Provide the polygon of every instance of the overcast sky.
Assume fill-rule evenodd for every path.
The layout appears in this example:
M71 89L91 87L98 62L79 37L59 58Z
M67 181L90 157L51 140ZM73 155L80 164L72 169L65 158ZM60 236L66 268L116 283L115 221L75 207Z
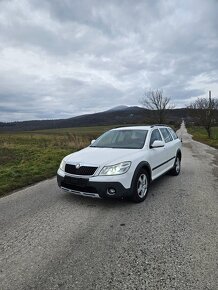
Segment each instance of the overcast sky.
M65 118L86 113L101 111L119 105L138 105L138 101L143 95L144 90L151 88L158 88L163 89L165 95L171 97L174 104L178 107L182 107L198 96L206 96L210 88L213 95L218 95L218 0L143 0L110 0L106 1L88 0L16 0L0 0L0 121L8 121L53 118Z

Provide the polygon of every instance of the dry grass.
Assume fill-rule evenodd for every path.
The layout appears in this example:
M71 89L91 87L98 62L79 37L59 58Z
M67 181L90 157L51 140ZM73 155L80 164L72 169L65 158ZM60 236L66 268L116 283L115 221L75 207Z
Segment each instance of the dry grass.
M95 138L108 129L107 127L98 126L100 127L88 128L80 128L39 131L15 133L0 133L0 195L3 195L11 191L53 176L54 176L63 157L73 152L81 149L89 145L91 140Z

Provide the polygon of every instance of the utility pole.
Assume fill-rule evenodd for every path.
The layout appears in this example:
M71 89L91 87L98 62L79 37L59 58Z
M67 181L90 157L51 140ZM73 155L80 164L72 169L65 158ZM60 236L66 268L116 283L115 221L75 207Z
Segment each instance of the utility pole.
M209 139L211 135L212 116L212 101L211 96L211 92L209 89L209 101L208 112L207 117L208 129Z
M209 104L211 108L211 91L209 89Z

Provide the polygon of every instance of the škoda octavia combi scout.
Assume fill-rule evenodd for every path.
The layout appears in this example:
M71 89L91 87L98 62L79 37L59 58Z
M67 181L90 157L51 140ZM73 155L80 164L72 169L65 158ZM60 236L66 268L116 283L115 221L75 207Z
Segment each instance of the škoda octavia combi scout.
M140 126L116 128L108 131L102 135L96 140L92 141L90 146L67 156L63 159L57 173L57 179L59 187L66 191L85 196L100 197L129 197L135 202L140 202L144 201L148 193L149 187L152 181L169 171L173 175L179 175L181 166L181 141L177 136L173 129L164 125L153 125L151 126Z

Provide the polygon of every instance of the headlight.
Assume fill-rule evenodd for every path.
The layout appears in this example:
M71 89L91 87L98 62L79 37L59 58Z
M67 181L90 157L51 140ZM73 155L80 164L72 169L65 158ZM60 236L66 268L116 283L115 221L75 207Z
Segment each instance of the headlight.
M126 161L128 162L124 162L117 164L109 166L108 166L102 167L104 168L100 171L99 175L118 175L126 173L129 170L131 163L130 161Z
M64 158L60 164L60 169L63 171L65 171L65 167L66 163L64 160Z

